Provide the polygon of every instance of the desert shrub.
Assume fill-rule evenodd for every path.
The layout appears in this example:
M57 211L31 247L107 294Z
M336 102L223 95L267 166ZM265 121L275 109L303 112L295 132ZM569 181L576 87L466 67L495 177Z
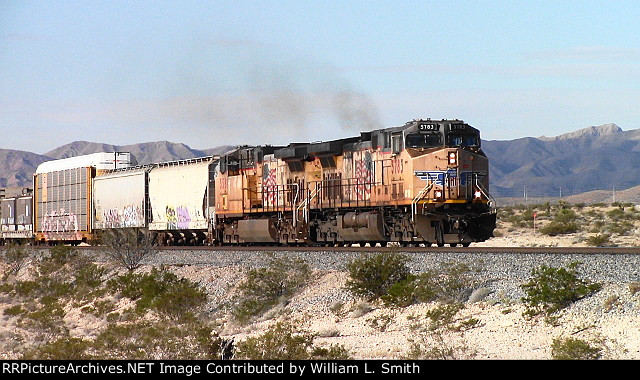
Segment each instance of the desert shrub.
M366 297L371 300L377 299L388 293L389 289L394 286L404 286L411 281L410 274L410 270L407 265L409 258L405 255L390 251L374 255L358 258L351 261L347 264L347 268L350 278L346 284L347 289L357 295Z
M7 281L0 285L0 292L5 293L15 300L22 303L20 308L11 309L11 312L20 317L19 323L21 327L31 330L35 335L48 337L62 335L67 332L63 319L65 315L65 303L70 302L81 302L95 299L102 295L100 284L106 271L100 267L90 262L82 256L73 248L64 246L58 246L53 248L38 261L34 263L35 267L29 280L17 280Z
M31 248L27 246L21 245L10 244L5 247L1 247L0 254L0 259L9 265L5 275L16 274L25 264L27 259L31 253Z
M579 225L575 222L570 222L562 223L553 221L540 229L541 233L552 236L567 234L576 233L579 229Z
M22 359L57 360L84 360L91 359L136 360L163 359L176 360L215 359L219 358L219 344L220 340L206 324L178 323L168 320L159 321L141 321L125 324L110 324L97 334L96 338L91 340L72 337L65 335L27 350L23 355Z
M624 220L620 221L613 221L606 226L606 229L610 232L614 234L622 235L626 235L634 228L634 224L631 222L627 220Z
M435 301L450 302L459 301L463 293L473 287L477 282L472 274L472 270L466 263L449 262L441 263L439 267L430 269L418 274L412 274L407 264L409 259L406 255L390 252L386 252L353 260L347 266L350 278L345 286L356 295L367 297L370 301L379 299L388 306L397 307L404 307L414 303Z
M150 273L140 274L129 272L110 280L108 285L111 290L135 301L137 309L142 312L152 309L172 318L178 318L191 316L193 311L202 306L207 300L206 292L200 289L198 285L184 278L180 278L169 271L153 268Z
M417 275L410 274L404 279L390 286L386 294L380 297L387 306L403 307L415 303L437 301L447 303L451 303L464 301L465 295L479 283L474 274L475 270L465 263L453 262L445 262L439 264L438 268L432 268Z
M627 220L632 219L634 218L633 214L625 211L623 207L618 207L606 212L607 217L614 221Z
M602 216L602 214L592 209L590 209L583 212L583 214L584 216L592 218L597 218Z
M410 346L407 355L408 359L446 360L451 359L468 359L474 357L476 353L466 344L463 335L459 334L460 331L466 330L477 326L479 321L473 317L466 320L461 320L455 317L460 310L464 308L463 303L447 303L438 305L434 308L429 310L425 313L427 320L425 324L418 322L412 324L411 330L415 335L409 337Z
M279 322L269 328L263 335L248 338L236 346L235 359L262 360L328 360L349 359L350 355L344 347L335 345L328 347L323 347L315 346L313 342L315 338L314 334L299 329L290 322Z
M610 237L610 235L606 234L596 234L598 235L588 237L586 240L586 244L590 246L594 246L598 247L605 246L611 244Z
M310 267L302 259L292 258L277 258L273 257L267 267L249 270L245 279L238 287L242 294L232 312L233 316L240 322L245 322L255 316L260 315L280 302L289 298L305 284L310 279L311 273Z
M87 360L95 358L88 352L91 345L89 341L74 337L64 336L30 349L23 353L21 360Z
M562 207L556 214L551 222L539 230L544 234L548 235L553 236L561 234L567 234L574 233L580 230L580 227L578 223L578 217L576 213L571 209Z
M424 273L423 274L417 275L410 274L405 278L395 283L388 287L387 293L380 296L381 300L388 306L399 307L405 307L420 301L421 300L428 300L436 298L435 291L432 287L428 286L431 282L430 274Z
M444 304L437 307L426 312L426 316L430 319L429 329L433 330L444 327L451 327L454 321L454 317L460 310L464 308L464 305L460 303L453 303L449 304Z
M590 223L591 228L590 226L589 232L596 233L601 233L605 228L605 221L601 219L599 219Z
M534 215L537 211L537 208L534 206L527 206L521 205L521 211L517 213L514 209L510 208L501 209L498 214L498 219L505 222L512 223L514 226L524 228L529 228L533 227Z
M515 212L513 208L507 206L503 206L503 207L498 208L498 218L500 219L508 217L514 214Z
M531 317L536 315L543 314L548 316L578 300L594 293L601 289L601 285L597 283L592 283L587 280L580 279L577 272L578 262L574 262L569 264L568 268L555 268L544 265L532 270L532 277L529 281L521 286L527 295L522 299L526 307L525 316Z
M5 314L16 318L16 341L14 352L22 355L22 359L78 360L95 359L205 359L218 358L219 350L218 340L208 322L198 318L197 312L207 299L206 294L195 283L178 277L165 270L152 269L148 274L136 274L130 271L106 281L108 273L106 269L91 262L87 257L71 247L59 246L46 251L40 260L33 260L29 280L6 278L0 285L0 292L12 299L15 305L5 309ZM82 339L71 336L66 317L72 307L105 319L105 325L94 332L92 339ZM106 314L115 309L115 300L119 297L129 297L137 303L133 312L126 310L121 314L117 313ZM151 321L138 321L134 318L147 311L157 313ZM129 320L122 316L132 316Z
M157 248L155 240L151 233L138 228L122 228L118 229L111 229L104 231L100 238L103 249L107 256L117 263L121 265L129 270L133 270L139 267L143 259L149 257L157 252Z
M97 357L103 359L126 359L130 360L159 359L186 359L190 360L203 359L214 359L219 358L220 339L206 322L192 322L184 323L173 320L165 320L153 321L141 320L132 323L122 324L109 324L96 338L92 343L91 348Z
M407 359L414 360L468 360L474 357L476 354L464 341L457 343L451 339L447 339L442 333L427 335L421 335L416 339L411 342L407 355Z
M552 358L555 360L592 360L599 359L602 354L602 348L593 345L586 341L577 338L570 337L566 338L558 338L554 339L551 347L552 349Z

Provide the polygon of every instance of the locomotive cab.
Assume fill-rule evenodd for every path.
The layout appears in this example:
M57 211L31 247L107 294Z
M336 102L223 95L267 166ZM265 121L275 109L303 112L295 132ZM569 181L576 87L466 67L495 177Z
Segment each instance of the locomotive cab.
M413 183L412 218L420 234L428 241L434 241L441 245L445 243L454 244L461 243L465 245L474 241L484 241L492 235L495 217L494 203L489 193L488 160L481 148L480 131L459 120L415 120L407 125L405 141L405 148L412 161L414 178Z
M432 148L453 147L467 149L476 152L480 152L480 147L481 143L479 131L475 128L458 120L449 122L442 121L438 122L427 120L428 121L419 120L408 124L408 128L406 129L405 146L408 149L415 149L422 150Z

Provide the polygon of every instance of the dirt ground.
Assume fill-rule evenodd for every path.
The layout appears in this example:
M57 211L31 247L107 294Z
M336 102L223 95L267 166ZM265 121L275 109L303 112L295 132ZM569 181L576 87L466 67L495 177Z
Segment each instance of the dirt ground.
M570 337L582 339L602 348L602 357L608 359L640 359L640 294L630 293L627 284L604 284L603 289L594 296L580 301L563 312L557 324L548 323L541 318L530 319L524 318L524 305L516 300L506 300L494 295L474 303L466 303L449 327L434 329L426 312L439 306L434 304L421 304L399 309L388 308L356 298L344 288L348 273L337 271L315 272L313 282L286 304L277 308L260 320L248 325L240 326L224 316L215 316L221 337L239 341L249 336L260 334L277 320L286 319L317 335L315 343L319 345L340 345L347 349L354 359L403 359L411 357L412 349L420 347L420 358L475 359L551 359L553 339ZM212 304L224 301L229 295L229 285L238 282L242 275L241 269L233 267L218 268L185 265L171 269L177 274L206 285ZM585 246L584 236L572 235L551 237L526 229L507 233L477 246ZM82 313L68 312L65 321L75 336L87 335L100 326L100 321L83 319ZM15 321L6 315L0 315L0 340L11 339ZM629 307L623 309L605 306L612 297ZM633 234L624 238L627 245L636 245L636 239ZM10 305L10 299L0 299L0 311ZM9 354L0 350L0 359L13 359Z

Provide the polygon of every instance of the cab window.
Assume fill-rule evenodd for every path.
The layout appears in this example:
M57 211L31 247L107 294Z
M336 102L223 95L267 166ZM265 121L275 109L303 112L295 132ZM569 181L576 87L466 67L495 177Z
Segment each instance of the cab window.
M477 135L471 134L456 134L452 135L449 135L449 146L470 147L474 147L479 146L479 143Z
M436 147L442 145L441 136L440 134L427 134L417 133L407 135L405 141L407 148L417 148Z

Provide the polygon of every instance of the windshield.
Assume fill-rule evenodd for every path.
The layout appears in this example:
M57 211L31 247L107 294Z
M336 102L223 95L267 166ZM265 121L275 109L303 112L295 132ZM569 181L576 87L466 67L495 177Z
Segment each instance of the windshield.
M469 134L459 135L449 135L449 145L451 146L472 147L479 146L478 135Z
M420 148L442 146L441 138L441 134L419 134L410 134L406 136L406 147L411 148Z

